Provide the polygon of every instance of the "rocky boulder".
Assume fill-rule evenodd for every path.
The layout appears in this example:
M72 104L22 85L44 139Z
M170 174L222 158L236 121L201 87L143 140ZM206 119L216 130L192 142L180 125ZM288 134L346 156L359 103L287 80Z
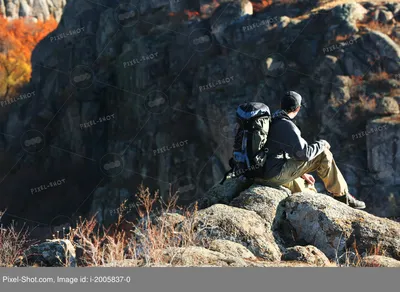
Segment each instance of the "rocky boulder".
M383 256L373 255L374 256L370 256L364 257L360 263L361 266L368 267L385 267L396 268L400 268L400 261L396 260L395 259Z
M309 263L318 266L330 266L332 265L326 255L314 246L309 245L307 246L296 246L286 249L282 256L282 260L287 261L297 261Z
M253 211L263 218L263 219L267 225L268 229L272 230L278 208L281 201L286 198L291 194L289 190L282 190L264 186L258 185L254 185L243 192L230 203L232 206L248 210Z
M58 239L54 240L49 240L45 242L35 245L30 246L19 259L15 263L16 266L28 266L51 267L77 267L77 262L75 248L72 243L68 240L62 239Z
M332 15L338 20L338 27L334 28L341 32L340 33L345 35L348 34L355 34L358 30L356 25L357 21L362 20L368 12L362 5L354 1L354 2L347 3L336 6L332 11Z
M246 248L242 245L232 241L226 240L217 239L212 241L209 246L208 249L219 252L227 256L236 257L238 257L244 259L248 259L255 260L256 258L252 252L251 252Z
M375 56L375 59L379 57L384 65L386 72L392 74L397 74L400 69L400 46L395 43L389 36L381 32L377 31L371 31L367 33L365 40L367 41L363 43L363 47L364 46L366 50L372 44L367 40L369 39L374 43L376 47L375 47L379 55Z
M201 14L202 12L203 17L208 17L212 16L215 11L220 7L222 6L222 11L225 7L225 9L229 9L231 7L237 6L242 11L243 15L246 14L253 14L253 8L252 3L248 0L199 0L200 10ZM216 14L221 15L221 12Z
M385 98L378 99L377 102L377 106L376 113L380 115L388 115L399 114L400 112L399 105L397 101L394 98L390 97L383 97Z
M356 210L326 195L315 193L301 193L291 194L284 190L254 184L245 190L236 187L237 192L232 192L227 196L219 195L217 190L224 191L220 184L210 190L219 198L223 197L227 204L216 204L199 211L194 224L199 239L203 246L207 248L229 256L252 259L254 254L257 258L276 263L281 260L302 262L315 266L331 266L349 252L366 256L379 250L382 254L394 259L400 259L400 223L387 219L374 216L364 211ZM227 183L232 191L241 181L228 179Z
M199 208L203 209L218 203L228 204L237 196L243 191L247 190L251 186L252 182L245 180L232 178L228 178L223 184L218 183L213 186L198 200L198 204Z
M396 259L400 259L400 224L391 220L377 217L366 212L353 209L339 202L328 196L320 194L298 193L286 199L282 202L283 208L281 220L287 220L293 229L291 235L298 240L302 240L317 247L330 259L336 259L349 249L355 250L361 254L367 254L377 248L384 251L389 256Z
M163 253L163 261L175 266L215 266L224 267L228 266L239 267L243 267L247 264L241 259L237 257L229 256L223 254L219 252L214 251L201 247L197 247L193 247L183 248L172 248L166 249Z
M253 254L266 260L273 261L279 260L281 256L280 249L271 231L268 227L263 218L253 211L238 208L221 204L217 204L199 211L194 225L200 239L204 242L216 239L224 239L239 243L249 249Z
M226 45L225 29L234 23L237 23L241 21L245 15L249 15L253 14L253 8L251 2L247 0L230 0L226 1L221 0L214 2L218 6L212 13L210 19L211 31L218 43L222 45ZM219 2L221 2L220 4L216 2Z

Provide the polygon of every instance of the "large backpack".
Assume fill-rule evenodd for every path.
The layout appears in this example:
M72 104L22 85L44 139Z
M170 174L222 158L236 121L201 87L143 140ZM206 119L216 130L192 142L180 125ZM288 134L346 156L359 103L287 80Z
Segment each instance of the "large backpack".
M229 162L231 169L226 173L224 178L221 182L222 185L228 174L232 173L234 177L238 177L253 178L260 174L261 174L262 168L266 160L267 153L266 144L271 122L271 115L269 107L263 103L255 102L248 102L240 105L237 109L236 114L236 118L238 126L236 132L233 148L233 156Z

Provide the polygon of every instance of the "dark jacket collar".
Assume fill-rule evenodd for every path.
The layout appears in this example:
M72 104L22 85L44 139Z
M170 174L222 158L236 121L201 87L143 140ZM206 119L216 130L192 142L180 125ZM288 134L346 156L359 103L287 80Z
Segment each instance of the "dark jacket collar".
M276 118L287 119L291 121L292 120L288 115L286 112L286 111L279 109L281 110L278 110L274 112L272 117L275 119Z

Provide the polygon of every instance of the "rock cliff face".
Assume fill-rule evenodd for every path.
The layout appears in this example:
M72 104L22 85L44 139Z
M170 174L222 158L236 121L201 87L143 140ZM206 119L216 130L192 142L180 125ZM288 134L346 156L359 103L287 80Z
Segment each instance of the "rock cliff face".
M329 141L338 164L348 181L352 193L366 200L371 212L383 216L400 216L399 194L400 156L398 137L400 123L397 105L400 85L400 51L398 35L399 3L381 5L349 3L333 7L319 8L310 2L296 5L274 4L260 11L251 11L248 1L134 1L118 3L110 0L68 0L58 28L38 45L32 55L33 74L27 90L36 92L35 98L13 104L1 122L2 172L2 203L13 214L46 224L60 214L71 218L80 213L97 212L104 223L115 219L113 212L124 199L132 197L140 183L159 189L163 195L178 191L184 204L200 198L225 172L231 152L235 107L246 100L262 101L277 110L280 97L288 88L302 93L306 104L297 120L304 136L310 140L323 138ZM39 187L63 179L65 183L38 191ZM227 5L230 17L224 17L221 5ZM381 101L383 97L392 98L390 103ZM258 7L259 1L253 1L253 7ZM380 14L377 24L372 22Z
M37 20L46 20L53 16L58 22L62 15L64 6L66 5L67 0L0 0L0 14L8 18L13 19L21 17L30 17Z

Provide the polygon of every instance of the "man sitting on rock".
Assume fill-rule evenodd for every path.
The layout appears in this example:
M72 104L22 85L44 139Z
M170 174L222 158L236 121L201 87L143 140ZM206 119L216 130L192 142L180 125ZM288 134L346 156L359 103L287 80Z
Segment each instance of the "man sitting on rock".
M305 183L313 186L315 179L308 173L315 171L323 182L327 191L331 193L335 199L357 209L365 209L365 203L356 199L349 193L347 184L342 174L334 161L333 156L330 150L330 144L323 139L312 144L308 144L301 136L300 130L292 121L300 111L302 98L301 95L293 91L288 91L281 100L281 109L274 113L266 147L268 150L267 159L263 169L263 176L255 179L255 183L265 184L273 187L284 186L288 188L293 192L305 191Z

